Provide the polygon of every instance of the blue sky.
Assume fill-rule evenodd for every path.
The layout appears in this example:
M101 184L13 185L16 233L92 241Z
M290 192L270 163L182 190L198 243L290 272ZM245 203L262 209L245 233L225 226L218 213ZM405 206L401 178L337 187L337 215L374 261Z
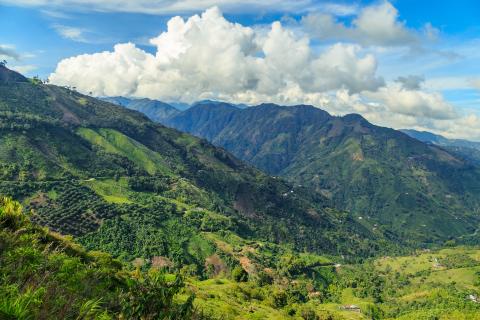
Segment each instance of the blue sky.
M314 86L284 70L275 69L276 74L293 79L294 87L257 88L253 94L250 83L267 83L272 77L250 79L246 87L217 89L211 86L214 80L202 78L205 92L200 92L198 88L184 88L191 96L170 95L138 87L127 89L123 83L116 88L105 89L105 79L98 79L99 87L88 87L88 91L100 95L108 92L175 100L193 100L206 97L253 103L262 99L289 104L311 102L334 113L360 112L373 122L394 127L408 126L440 132L447 135L480 139L480 132L460 130L467 123L474 127L478 120L465 120L470 116L478 116L480 108L480 2L472 0L444 1L361 1L267 0L263 1L207 0L202 2L189 0L174 1L168 0L143 1L113 0L51 0L0 0L0 56L8 60L10 66L31 76L36 75L45 78L55 73L58 84L72 84L82 89L84 85L71 79L87 75L80 73L81 67L72 63L93 65L94 56L73 61L66 69L57 69L58 63L67 58L106 51L113 52L116 44L131 42L150 60L160 48L148 42L167 31L167 22L174 16L180 15L184 20L217 5L221 16L216 18L220 25L223 20L253 29L257 40L265 38L275 22L279 21L284 31L292 32L292 45L300 44L300 39L307 38L309 54L316 57L309 60L306 70L322 63L317 61L337 43L355 45L353 56L359 63L345 74L359 72L368 59L361 60L370 54L375 61L366 74L358 74L359 84L333 73L330 78L339 77L347 82L324 81ZM380 15L378 21L394 17L391 33L380 34L374 30L377 18L371 13ZM419 77L424 80L408 92L400 86L399 77ZM157 81L169 70L158 60L156 66L163 70ZM308 79L313 79L331 71L322 70ZM360 21L361 15L370 13L363 26ZM265 56L265 46L253 55ZM140 78L148 76L142 72L133 83L137 86ZM331 25L325 25L325 15L333 19ZM286 93L293 90L301 92L285 98ZM393 101L402 96L405 101L396 105ZM342 89L348 89L348 97L342 96ZM341 54L352 54L345 46ZM193 62L189 60L181 63L191 66ZM390 112L385 122L383 112ZM373 110L378 104L384 107ZM77 74L65 74L68 70ZM342 103L351 105L342 108ZM449 126L448 121L457 123ZM161 40L163 46L170 47ZM227 55L218 59L228 59ZM113 83L117 80L107 79Z
M45 77L54 70L57 62L66 57L78 54L109 50L115 43L131 41L140 44L157 35L165 29L167 21L175 14L187 17L193 13L201 13L201 9L184 12L157 14L148 14L133 12L107 12L89 11L82 8L63 6L37 6L26 3L21 6L15 5L15 1L0 1L0 37L2 44L14 45L18 52L27 56L19 62L37 67L28 74L32 75L37 74ZM428 21L442 32L442 36L453 43L465 40L480 38L480 2L475 0L458 0L453 3L449 1L430 1L401 0L392 2L399 11L401 19L405 21L409 27L420 28ZM246 25L269 23L289 16L298 19L304 12L277 12L270 7L271 11L264 10L259 12L228 12L224 15L230 20ZM78 41L63 37L54 25L63 26L83 30L85 41ZM377 2L375 1L336 1L347 6L360 6Z

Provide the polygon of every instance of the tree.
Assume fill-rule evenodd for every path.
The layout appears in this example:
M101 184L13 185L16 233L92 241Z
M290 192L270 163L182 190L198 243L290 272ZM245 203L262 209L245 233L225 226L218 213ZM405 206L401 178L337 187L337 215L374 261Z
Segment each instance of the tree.
M0 66L5 67L7 64L7 60L4 60L0 61Z

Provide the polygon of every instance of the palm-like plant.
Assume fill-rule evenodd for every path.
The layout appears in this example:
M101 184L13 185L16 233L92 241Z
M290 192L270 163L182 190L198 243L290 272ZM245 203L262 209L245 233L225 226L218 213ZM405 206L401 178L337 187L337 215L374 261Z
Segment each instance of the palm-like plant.
M22 225L25 221L26 217L22 212L22 207L19 202L15 201L8 197L0 197L0 223L6 227L13 228L17 228Z

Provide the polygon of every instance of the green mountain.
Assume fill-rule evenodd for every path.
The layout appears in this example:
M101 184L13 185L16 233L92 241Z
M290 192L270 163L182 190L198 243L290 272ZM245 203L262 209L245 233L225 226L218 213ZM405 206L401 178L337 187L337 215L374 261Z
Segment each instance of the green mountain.
M305 250L325 254L341 254L350 259L357 259L394 246L381 230L372 231L371 225L353 220L348 214L330 209L328 199L279 179L272 178L238 160L222 149L214 147L205 141L152 122L142 114L59 87L30 81L11 82L0 83L0 193L20 200L35 213L32 220L59 232L76 236L88 249L102 249L126 260L164 256L176 266L191 264L199 268L199 273L204 273L205 259L219 250L212 238L212 233L227 237L233 235L246 239L271 242L301 251ZM0 72L11 73L4 67Z
M449 139L439 135L424 131L420 131L408 129L404 129L399 131L401 131L410 136L414 138L423 142L431 144L440 146L450 152L455 154L466 161L469 161L476 165L480 165L480 142L476 142L462 139Z
M105 97L101 100L116 104L125 107L129 109L138 111L144 114L150 119L157 122L163 122L181 112L171 105L157 100L153 100L145 98L143 99L132 99L121 97Z
M442 146L462 147L475 149L480 150L480 142L476 142L463 139L449 139L443 136L435 134L430 132L424 131L420 131L409 129L403 129L399 130L410 136L420 141Z
M359 115L352 114L342 117L335 117L322 110L309 106L284 107L271 104L266 104L241 110L229 104L199 104L170 119L166 124L177 129L206 139L270 174L284 177L298 185L310 187L331 200L335 206L350 211L358 220L369 221L374 227L383 226L397 237L413 239L421 242L442 241L475 232L479 221L478 214L480 206L480 170L470 162L440 147L422 142L398 131L373 125Z

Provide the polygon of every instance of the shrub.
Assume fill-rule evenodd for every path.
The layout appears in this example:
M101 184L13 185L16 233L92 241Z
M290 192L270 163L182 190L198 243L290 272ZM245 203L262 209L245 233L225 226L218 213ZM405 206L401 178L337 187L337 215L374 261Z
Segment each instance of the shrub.
M26 216L22 212L22 206L18 202L14 201L10 198L6 197L0 197L0 224L7 228L16 229L20 227L24 224L26 220Z
M284 290L275 289L271 294L271 303L272 307L276 308L278 308L276 309L286 307L288 298L287 295Z
M240 266L236 266L232 271L232 275L233 279L237 282L244 282L248 281L248 273Z

